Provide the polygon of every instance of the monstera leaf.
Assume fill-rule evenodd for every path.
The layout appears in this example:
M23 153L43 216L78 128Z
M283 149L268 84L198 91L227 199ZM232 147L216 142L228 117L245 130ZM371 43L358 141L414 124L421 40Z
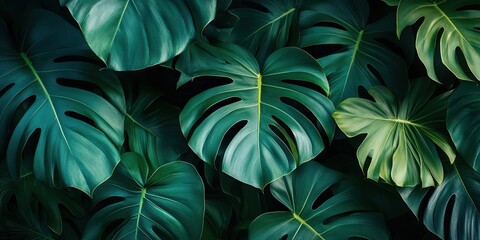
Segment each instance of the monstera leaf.
M346 98L358 96L358 89L360 85L367 89L372 86L381 85L383 80L390 89L394 89L397 94L404 94L408 86L407 66L404 60L382 43L386 41L395 43L395 20L393 14L370 24L368 22L370 14L367 0L352 1L346 0L331 0L327 1L321 1L308 7L308 11L304 9L301 18L302 29L300 47L316 46L328 48L330 44L337 44L342 45L342 49L332 54L317 59L324 68L331 87L331 100L336 105Z
M0 196L2 196L2 205L5 204L2 208L8 209L0 215L0 225L4 225L7 229L0 233L0 238L5 239L52 239L57 235L61 235L63 228L63 219L60 208L60 205L66 209L72 214L78 217L83 217L83 210L77 202L65 192L60 191L49 187L35 180L31 172L21 177L18 182L7 178L0 179ZM15 202L13 209L6 206L10 200Z
M19 169L32 165L35 178L53 185L64 185L77 188L90 194L96 186L107 179L120 159L118 150L123 141L123 128L125 103L121 85L114 75L106 71L100 71L98 66L91 63L95 58L83 40L81 33L62 19L52 13L38 10L29 15L20 26L13 26L15 34L11 35L5 23L0 22L0 133L0 154L4 152L7 145L6 154L10 172L14 176L18 175ZM35 144L33 163L23 155L25 145Z
M188 145L181 131L178 118L181 110L162 100L163 93L153 86L149 85L147 81L144 81L136 87L132 81L125 85L127 108L125 120L125 127L128 137L130 150L140 154L148 161L150 168L155 169L168 162L177 160L184 153L188 150Z
M301 166L292 173L276 181L271 184L271 191L274 197L290 210L290 212L271 212L263 214L254 220L249 226L249 239L255 239L349 239L354 237L368 239L389 239L381 215L377 213L362 200L360 192L356 190L355 185L345 180L342 175L315 162L310 162ZM324 197L332 195L328 199ZM318 199L323 200L318 203Z
M465 80L471 79L469 72L465 72L465 67L462 60L466 61L466 65L476 79L480 80L480 69L478 65L480 61L480 10L470 9L467 7L476 3L470 0L446 0L442 1L424 0L400 0L397 11L397 34L399 35L407 26L412 25L417 22L420 18L424 19L417 32L416 46L419 57L426 67L429 77L438 81L435 70L434 58L438 35L440 38L440 53L442 61L448 69L454 73L457 78ZM458 48L464 56L458 56ZM467 8L462 10L460 8Z
M243 7L230 10L232 13L239 17L239 20L234 28L233 28L228 40L232 41L246 48L256 55L259 59L264 60L274 51L280 48L287 46L289 42L298 43L299 28L298 18L299 9L303 4L304 0L299 1L289 0L284 1L266 0L247 0L247 2L260 5L269 11L265 12L251 7Z
M94 194L94 199L102 208L93 215L86 227L84 239L99 239L103 234L108 235L108 239L199 239L201 235L205 201L202 180L192 165L180 161L168 163L154 170L149 170L147 163L141 156L132 152L122 154L122 160L111 178L97 189ZM118 223L113 230L111 223Z
M455 90L449 100L447 115L447 121L448 129L458 151L469 165L478 172L480 173L480 138L478 137L480 133L480 129L477 124L480 120L480 88L477 84L464 82Z
M161 1L155 0L142 1L126 0L61 0L62 5L66 5L78 23L88 43L94 52L106 63L108 67L117 70L131 70L142 69L157 64L165 62L182 52L197 32L201 32L208 22L214 19L216 0L165 0Z
M420 218L428 229L443 239L476 239L480 234L480 175L461 161L457 160L450 170L446 174L445 179L442 184L434 189L407 188L399 190L404 200L416 216Z
M274 52L261 67L251 54L238 46L230 44L221 44L216 46L200 43L178 60L177 66L184 74L195 77L200 76L217 76L231 78L231 83L211 88L190 99L180 115L180 123L184 134L188 139L190 146L201 159L214 166L221 143L229 130L242 123L241 128L226 145L221 164L223 172L243 182L261 189L267 184L292 171L299 165L310 160L321 152L326 147L320 132L326 132L328 139L332 140L335 124L330 116L333 111L333 104L315 89L322 89L328 93L328 85L320 65L309 54L298 48L283 48ZM183 77L178 84L183 84L191 77ZM209 115L205 113L215 108ZM311 115L312 121L306 114ZM304 109L307 113L300 111Z
M390 183L399 186L413 186L420 184L424 187L433 186L442 182L444 175L441 160L435 146L439 147L448 157L451 163L455 158L455 151L448 137L444 132L448 92L432 98L435 89L434 82L419 78L414 84L403 101L398 102L394 95L386 88L381 86L372 88L367 91L375 101L357 98L351 98L344 101L338 106L337 110L333 115L339 127L347 136L352 137L362 134L367 134L366 138L357 150L357 157L362 168L368 168L367 174L368 178L378 181L379 177ZM371 163L367 165L367 158L371 158Z

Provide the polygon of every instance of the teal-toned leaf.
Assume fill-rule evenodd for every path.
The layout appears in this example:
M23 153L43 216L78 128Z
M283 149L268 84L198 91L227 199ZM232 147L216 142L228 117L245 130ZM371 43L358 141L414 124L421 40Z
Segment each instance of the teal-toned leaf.
M335 124L330 115L333 111L333 104L317 90L304 86L305 82L328 93L328 85L320 65L308 54L300 49L291 47L278 50L271 55L261 67L252 55L237 45L228 44L212 45L200 43L191 48L187 54L181 56L177 63L177 68L185 75L178 83L183 84L190 79L186 75L195 77L202 76L217 76L230 78L232 83L210 88L190 99L180 115L180 123L184 134L187 138L190 146L201 159L214 166L220 146L227 132L235 126L242 123L245 125L228 141L221 163L222 171L243 182L261 189L267 184L294 170L297 166L312 159L322 151L327 143L323 141L321 133L326 132L328 139L332 139ZM314 118L314 123L303 112L298 110L298 105L310 110ZM211 107L220 107L211 113L204 116Z
M202 234L202 240L217 240L228 239L228 231L230 223L233 213L233 209L231 203L227 200L223 198L215 198L211 197L206 199L205 220L203 229Z
M405 94L408 87L407 65L401 56L391 50L384 42L397 43L395 32L395 20L393 14L371 23L368 22L370 15L368 2L364 0L353 1L347 0L332 0L328 1L320 1L315 4L311 4L307 9L303 11L300 19L302 27L300 42L301 47L317 46L319 48L331 48L332 44L343 45L340 50L331 54L317 59L324 68L331 87L331 93L330 98L336 106L343 100L350 97L358 97L358 90L360 86L367 89L373 86L382 85L383 80L386 85L400 95Z
M399 35L407 26L415 24L421 17L423 20L417 32L416 46L419 58L424 64L427 70L429 77L438 81L434 61L435 49L439 47L442 61L444 65L454 73L457 78L464 80L476 79L480 81L480 68L478 67L480 63L480 10L467 7L475 4L475 1L467 0L446 0L442 1L422 0L400 0L397 11L397 34ZM437 38L440 38L440 46L436 46L437 42ZM462 60L465 60L467 67L463 66ZM458 56L458 49L462 54L464 56ZM461 10L459 9L465 6L467 9Z
M480 236L480 174L476 172L468 166L462 160L457 160L450 170L446 172L445 179L442 184L435 188L426 189L414 188L405 188L399 190L404 200L413 212L425 225L428 229L443 239L462 240L468 239L475 240Z
M161 99L165 94L160 91L154 86L145 81L137 86L131 82L125 85L127 108L125 120L125 129L128 136L130 150L134 152L138 153L148 161L149 167L153 170L168 162L178 160L180 156L188 150L187 142L180 129L179 119L180 109Z
M161 1L155 0L142 1L128 0L60 0L62 5L66 5L78 23L88 43L94 52L106 63L108 67L117 70L135 70L166 62L183 51L196 33L200 33L203 29L215 16L216 0L165 0Z
M459 153L471 167L480 173L480 127L477 125L480 120L480 88L478 84L463 82L452 94L449 100L447 114L447 124L449 132Z
M123 154L121 162L110 179L98 187L94 194L94 201L102 206L103 201L109 202L96 212L88 222L84 235L84 239L98 239L105 233L108 239L199 239L202 231L205 202L203 185L200 177L193 166L187 163L178 161L165 164L153 171L149 170L145 159L135 153L131 152ZM113 230L108 228L110 224L120 221Z
M399 4L400 0L381 0L384 2L388 5L391 6L397 6Z
M239 17L239 20L229 36L228 40L236 43L246 48L262 61L266 59L271 53L280 48L289 46L289 42L298 43L299 28L298 30L299 9L303 4L304 0L298 1L288 0L284 1L268 0L248 0L247 2L260 5L265 8L268 12L261 11L252 7L242 7L230 10L232 13Z
M18 176L20 170L33 167L33 173L36 179L46 182L50 185L75 187L90 194L96 186L107 179L120 159L118 150L124 140L123 129L125 101L123 91L120 83L113 74L107 71L99 71L99 66L93 63L96 59L84 41L80 32L65 21L52 13L38 10L34 12L24 19L22 24L13 26L13 36L4 22L0 22L0 130L0 154L5 152L10 172L13 176ZM24 156L24 148L30 144L35 145L33 160Z
M275 198L290 210L290 212L271 212L263 214L254 220L249 227L249 239L282 239L286 236L287 240L300 239L348 239L354 237L359 237L369 239L388 239L388 235L381 215L377 213L364 201L352 182L346 181L342 175L315 162L310 162L301 166L292 173L276 181L271 184L271 192ZM331 194L333 195L325 199L323 197ZM319 197L323 202L317 203Z
M434 82L419 78L412 86L406 96L401 102L385 87L374 87L368 90L374 101L357 98L351 98L342 102L333 115L340 129L349 137L367 134L364 141L357 150L357 157L362 169L368 168L367 177L376 181L381 178L388 183L400 186L414 186L420 183L422 187L433 186L442 182L444 176L441 159L437 151L436 146L444 152L452 163L455 159L456 153L445 130L446 109L449 92L433 97L436 87ZM371 162L367 164L369 157Z

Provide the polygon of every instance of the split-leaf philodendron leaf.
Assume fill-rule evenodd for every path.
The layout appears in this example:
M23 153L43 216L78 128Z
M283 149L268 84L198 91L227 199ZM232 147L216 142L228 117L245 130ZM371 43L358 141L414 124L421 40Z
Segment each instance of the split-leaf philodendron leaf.
M418 56L425 66L429 77L438 81L434 61L435 49L439 47L442 61L444 65L454 73L457 78L464 80L475 79L480 80L480 68L478 67L480 63L480 10L467 7L479 2L468 0L445 0L441 1L425 0L401 0L398 5L397 14L397 34L399 35L407 26L415 24L419 19L423 18L423 21L418 29L416 41L416 47L418 52ZM440 38L438 47L437 42L438 36ZM464 6L468 9L459 10ZM462 53L460 56L458 49Z
M286 239L290 240L299 239L319 239L323 240L334 239L349 239L353 237L359 237L369 239L388 239L388 234L385 230L381 215L375 212L361 197L361 192L356 189L354 182L345 180L344 176L315 162L309 162L299 167L292 173L276 181L271 184L271 192L275 198L290 210L290 212L279 211L262 214L251 223L249 229L249 239L261 240L272 239ZM329 194L334 195L315 206L317 199Z
M101 208L92 217L86 227L83 239L99 239L104 235L111 239L199 239L202 231L205 200L202 180L193 166L181 161L171 162L154 169L150 170L145 159L136 153L130 152L122 154L122 161L116 169L112 178L98 187L94 194L94 200ZM115 222L119 223L113 230L108 227ZM101 204L107 202L109 204Z
M478 124L480 120L480 86L474 83L464 82L452 93L452 95L449 100L447 115L447 121L448 129L458 151L465 161L478 172L480 173L480 128Z
M216 76L230 78L231 83L211 88L191 98L180 114L180 124L190 146L201 159L214 166L220 146L227 132L240 122L245 124L227 144L221 163L222 171L243 182L261 189L267 184L293 171L296 167L318 155L327 145L320 134L325 131L328 139L332 139L334 131L334 122L330 115L333 111L333 105L328 98L321 94L316 88L328 92L329 87L321 67L309 54L296 47L283 48L271 54L263 64L259 64L251 54L239 46L231 44L221 44L216 46L200 43L194 46L178 60L177 66L182 73L188 76L181 79L179 84L183 84L192 77L207 76ZM302 106L314 116L314 123L297 107ZM212 107L220 107L207 116L203 116ZM304 84L312 85L314 89L304 86Z
M115 76L107 71L99 71L100 66L90 63L96 59L89 49L79 31L55 14L41 10L33 12L25 18L23 24L15 26L13 36L4 22L0 23L0 154L5 152L11 175L16 176L32 169L35 178L51 185L75 187L90 194L96 186L107 179L120 159L118 150L123 142L123 113L125 106L124 95L121 85ZM36 145L33 160L27 158L23 153L27 143Z
M374 101L358 98L351 98L342 102L333 115L340 129L349 137L353 137L363 134L367 135L357 151L357 158L363 170L367 168L367 177L376 181L380 178L391 184L399 186L414 186L419 184L423 187L433 186L442 182L444 177L442 162L436 147L440 148L448 157L452 164L455 159L456 153L446 132L445 125L448 92L432 98L436 87L434 82L423 79L419 79L414 82L406 96L401 102L385 87L374 87L368 90ZM366 161L371 158L369 165Z
M446 173L444 182L435 189L406 188L398 190L402 197L413 212L425 225L428 229L443 239L461 240L466 239L477 239L480 234L480 174L468 166L463 161L458 160Z
M216 2L215 0L145 0L141 1L129 0L60 0L62 5L66 5L84 33L86 40L94 52L106 63L108 67L117 70L137 70L165 62L182 52L197 33L200 34L206 24L214 18Z
M361 86L368 89L372 86L381 85L382 81L397 94L405 94L408 87L407 74L407 67L404 59L383 43L387 41L394 45L396 41L395 28L395 20L393 15L389 15L372 23L368 22L370 14L367 0L350 1L340 0L330 0L326 1L320 1L305 7L300 19L302 31L300 38L300 46L305 47L315 46L322 48L329 49L332 44L343 45L340 50L331 54L317 59L324 68L331 87L331 100L336 105L346 98L358 96L358 88Z

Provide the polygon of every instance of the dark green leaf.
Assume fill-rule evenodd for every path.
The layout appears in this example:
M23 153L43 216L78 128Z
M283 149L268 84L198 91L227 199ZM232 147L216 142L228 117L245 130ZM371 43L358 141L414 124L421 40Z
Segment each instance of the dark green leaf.
M445 122L447 102L449 92L432 98L436 87L434 82L419 78L412 86L406 97L400 102L386 87L373 87L367 91L375 101L357 98L351 98L344 101L338 106L337 110L333 115L339 127L347 136L352 137L362 134L367 134L366 138L357 150L357 157L362 169L368 168L367 177L377 181L381 178L387 182L399 186L413 186L420 184L424 187L433 186L442 182L444 175L441 160L437 152L436 145L446 154L452 164L455 159L456 153L445 130ZM371 164L367 164L367 158L371 158Z
M161 1L153 0L144 1L124 0L60 0L62 5L66 5L79 24L89 45L96 54L106 63L108 67L117 70L135 70L166 62L183 51L194 36L196 32L200 33L207 24L215 17L216 0L165 0Z
M95 191L94 198L96 203L106 200L110 202L93 215L86 228L83 239L98 239L104 234L108 235L108 239L199 239L201 235L205 203L203 185L200 177L193 166L187 163L178 161L165 164L153 171L149 170L146 161L138 154L131 152L122 155L122 160L112 177ZM112 230L107 230L110 224L120 220L119 225Z
M124 141L123 129L125 101L123 91L119 82L114 75L107 71L99 71L99 67L93 63L96 59L82 38L81 33L59 17L49 12L38 10L29 15L21 25L13 27L15 35L11 35L5 23L0 22L0 105L1 109L0 120L0 152L3 153L6 147L7 160L11 174L18 175L19 168L26 168L32 164L34 177L51 185L70 186L90 194L96 186L107 179L120 159L118 149ZM32 163L23 154L27 143L36 145Z
M333 111L333 104L318 91L302 85L306 83L328 92L328 84L320 66L310 55L300 49L291 47L278 50L268 57L264 65L260 66L251 54L238 46L230 44L222 44L215 46L202 43L193 47L177 61L177 66L184 74L184 78L180 79L179 84L183 84L192 77L205 76L217 76L231 78L231 83L211 88L190 99L180 115L180 122L184 135L188 138L190 146L201 159L214 166L220 146L226 134L231 128L239 123L246 123L228 143L221 164L223 172L243 182L261 189L267 184L294 170L297 166L310 160L321 152L327 143L322 140L321 132L325 131L329 139L332 139L335 125L330 115ZM217 109L203 119L205 112L222 102L234 100ZM298 108L296 104L308 109L315 118L313 122L302 112Z
M443 239L461 240L468 239L477 239L480 234L480 175L458 159L446 174L445 179L442 184L434 189L406 188L399 190L404 200L416 216L420 218L428 229Z
M301 166L291 174L284 177L272 183L271 188L273 196L290 210L290 212L271 212L263 214L254 220L249 228L249 239L280 239L287 235L287 240L300 239L348 239L352 237L360 237L368 239L389 239L380 214L376 213L362 200L360 192L356 191L352 182L346 182L342 175L315 162L310 162ZM317 208L313 206L318 197L323 200ZM322 199L322 195L328 195L330 190L333 196L326 199Z

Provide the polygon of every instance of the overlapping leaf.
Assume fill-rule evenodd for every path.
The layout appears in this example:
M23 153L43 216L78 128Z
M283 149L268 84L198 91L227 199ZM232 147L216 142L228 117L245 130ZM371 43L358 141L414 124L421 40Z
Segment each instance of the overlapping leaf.
M447 121L448 129L455 145L460 154L471 167L480 173L480 127L477 125L480 120L480 88L477 84L464 82L460 84L460 85L453 93L449 100L447 115Z
M140 155L131 152L122 155L122 160L112 177L95 191L94 200L98 203L105 200L109 203L102 206L90 219L84 234L84 239L99 239L104 234L110 239L199 239L202 231L205 200L202 180L192 165L181 161L173 162L163 165L151 172L146 162ZM108 228L111 223L119 222L113 230Z
M446 174L445 179L442 184L434 189L406 188L399 190L404 200L413 212L425 225L428 229L443 239L461 240L466 239L477 239L480 234L480 174L472 169L459 159L450 169Z
M377 181L381 178L387 182L399 186L414 186L420 183L422 187L433 186L442 182L444 176L441 159L436 149L436 145L448 156L450 163L454 161L456 155L445 129L446 108L449 92L432 98L436 87L432 81L422 79L416 81L403 101L399 102L393 94L385 87L373 87L367 91L375 101L357 98L351 98L344 101L338 106L337 110L333 115L339 127L347 136L352 137L362 134L367 134L364 141L357 150L357 157L362 169L368 168L367 177ZM371 158L371 162L367 164L367 158Z
M356 190L352 182L346 181L342 175L315 162L310 162L301 166L292 173L272 183L271 190L274 197L290 210L290 212L271 212L263 214L254 220L249 227L249 239L286 239L290 240L297 239L347 239L355 237L369 239L388 239L388 234L383 223L381 215L377 213L361 199L361 193ZM319 203L317 199L330 194L334 195ZM318 208L313 204L319 204Z
M9 29L4 22L0 22L0 133L0 153L5 152L11 174L18 175L20 168L32 166L35 178L51 184L71 186L89 193L99 184L107 179L120 159L118 149L123 142L123 128L125 103L121 85L114 75L106 71L99 71L99 66L91 63L96 60L84 41L80 32L58 16L46 11L35 11L26 18L22 24L13 27L15 35L11 35ZM33 162L22 153L28 144L35 144Z
M126 0L60 0L62 4L67 6L81 28L88 43L94 52L111 68L117 70L133 70L145 68L153 65L165 62L182 52L196 33L200 33L208 22L214 19L216 0L165 0L161 1L153 0L144 1Z
M313 158L323 150L326 144L322 138L321 132L325 132L329 139L333 137L334 123L330 116L333 111L333 104L317 90L305 86L306 82L310 85L328 92L328 85L320 65L308 54L299 48L283 48L274 52L261 67L251 54L238 46L230 44L222 44L215 46L199 43L177 61L177 67L187 76L218 76L230 78L231 83L211 88L190 99L180 115L180 123L184 134L188 139L190 146L201 159L214 166L220 146L227 132L239 123L244 125L226 145L221 165L224 172L243 182L261 189L267 184L292 171L299 165ZM301 111L301 107L308 109L313 117L313 122ZM183 77L178 84L183 84L191 78ZM205 116L206 111L213 108L218 108ZM320 127L316 127L317 122Z
M434 61L435 49L439 47L442 61L447 68L454 73L457 78L465 80L472 79L469 75L468 70L472 73L477 80L480 80L480 69L478 66L480 63L480 10L476 10L468 7L475 4L475 1L467 0L445 0L441 1L425 0L401 0L398 5L397 14L397 34L399 35L407 26L415 24L419 19L424 18L417 32L416 46L419 57L426 67L429 77L438 81ZM440 38L440 46L436 46L437 42L437 38ZM466 60L466 67L462 66L462 60ZM463 56L457 54L459 49Z
M128 137L130 150L140 154L147 160L151 168L155 169L168 162L178 160L180 155L186 152L188 148L187 142L181 132L178 118L181 111L174 106L162 100L163 93L154 86L152 86L145 81L137 87L133 83L126 84L126 93L127 109L125 121L125 127Z
M331 87L331 101L336 105L346 98L358 96L358 88L361 86L368 89L372 86L380 85L383 81L398 94L404 94L408 86L407 66L404 60L397 54L384 45L385 41L395 43L395 20L393 14L371 23L368 22L370 15L367 0L352 1L346 0L330 0L328 1L320 1L307 7L302 13L300 20L302 28L300 43L300 47L317 46L321 48L331 48L332 44L343 45L340 50L329 55L317 59L324 68Z

